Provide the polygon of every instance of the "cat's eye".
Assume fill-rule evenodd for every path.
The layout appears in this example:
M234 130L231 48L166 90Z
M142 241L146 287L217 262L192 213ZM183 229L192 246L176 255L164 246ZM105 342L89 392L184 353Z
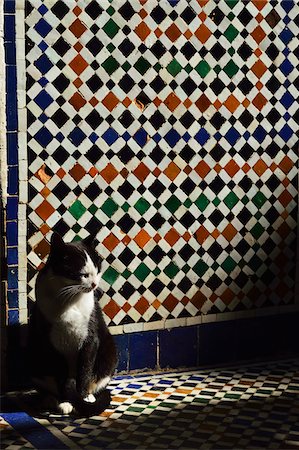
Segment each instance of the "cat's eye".
M82 278L87 278L88 276L88 274L86 273L81 273L80 276L84 277Z

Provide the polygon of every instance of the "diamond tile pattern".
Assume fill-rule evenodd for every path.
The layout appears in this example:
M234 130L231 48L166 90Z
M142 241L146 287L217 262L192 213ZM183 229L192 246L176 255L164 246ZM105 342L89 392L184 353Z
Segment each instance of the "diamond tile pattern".
M61 448L118 448L123 449L136 448L157 449L182 448L186 449L245 448L285 448L290 449L298 447L298 410L299 366L297 360L276 363L261 364L249 366L196 371L132 377L117 377L109 386L112 396L111 406L101 414L88 418L83 418L48 416L43 419L36 418L45 429L44 433L53 434L61 440ZM2 448L16 450L27 447L20 439L16 441L4 428ZM32 431L30 438L38 443L38 439ZM43 438L43 430L39 430L39 441ZM24 402L17 409L22 411ZM24 435L26 431L23 426Z
M70 241L98 229L98 250L105 260L102 306L107 322L112 326L174 319L178 320L205 314L247 310L294 303L294 261L297 197L296 178L298 115L298 10L292 1L273 2L263 1L239 2L231 0L190 2L185 0L138 2L122 1L60 2L45 4L39 0L30 0L27 10L27 83L29 190L28 224L29 294L31 298L36 269L42 266L48 250L49 231L54 229Z

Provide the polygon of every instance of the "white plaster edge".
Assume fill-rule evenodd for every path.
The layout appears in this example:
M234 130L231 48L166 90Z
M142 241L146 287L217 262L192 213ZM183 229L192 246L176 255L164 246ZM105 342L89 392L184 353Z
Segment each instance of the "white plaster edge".
M25 57L25 48L24 44L25 40L25 0L18 0L18 4L16 10L16 45L17 87L18 141L18 163L22 170L19 170L19 195L18 245L19 277L18 283L19 293L20 323L24 324L28 322L27 287L27 219L26 214L28 199L28 183L27 176L28 172L27 149L27 120L25 96L26 96L25 87L26 72ZM19 26L21 24L24 26Z
M0 194L2 198L3 205L5 208L7 201L8 174L7 167L7 159L6 136L6 86L5 67L4 44L4 0L0 0L0 65Z

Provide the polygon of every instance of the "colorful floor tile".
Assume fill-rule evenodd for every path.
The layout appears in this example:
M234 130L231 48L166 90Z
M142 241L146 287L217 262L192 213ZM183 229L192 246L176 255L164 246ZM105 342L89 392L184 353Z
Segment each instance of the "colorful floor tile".
M2 448L8 449L33 448L41 449L48 448L117 448L121 449L138 448L165 449L186 448L194 449L235 448L295 448L299 446L299 404L298 400L299 380L299 360L289 360L280 362L211 369L125 377L116 377L111 383L112 403L110 408L100 415L89 418L75 418L56 416L41 419L30 416L23 412L3 413L1 425L3 430ZM16 411L23 410L24 398L11 395L10 399L20 406Z
M105 261L102 306L107 321L116 334L122 333L128 324L131 331L189 324L187 320L207 315L295 306L294 281L297 208L298 112L298 6L292 1L179 0L145 1L106 0L45 2L33 0L26 2L25 18L20 4L17 13L17 44L26 39L26 50L18 48L16 65L26 61L26 120L20 116L19 148L22 153L19 160L20 193L23 223L29 226L19 231L19 243L12 240L10 286L11 293L20 285L23 316L26 309L26 280L32 301L35 276L48 255L50 233L54 229L68 240L82 238L98 229L98 249ZM15 271L17 244L21 263L27 248L28 270ZM11 323L18 321L18 305L10 298ZM13 15L7 15L7 40L15 39L9 25L13 20ZM18 177L16 166L11 166L10 183ZM18 93L24 88L24 79L18 75ZM11 223L9 235L16 236L15 223Z

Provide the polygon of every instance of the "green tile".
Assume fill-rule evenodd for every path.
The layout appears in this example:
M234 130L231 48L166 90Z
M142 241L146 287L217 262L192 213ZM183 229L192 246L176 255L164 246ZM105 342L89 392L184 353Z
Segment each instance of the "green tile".
M172 262L167 266L165 267L164 272L170 279L174 278L179 271L180 270L178 266Z
M115 13L115 9L111 6L109 8L108 6L107 13L111 16Z
M200 210L201 211L203 212L206 208L210 202L209 201L207 197L203 194L201 194L195 202L195 203Z
M221 266L225 272L229 274L230 273L234 270L237 264L229 255L223 262L221 265Z
M76 200L71 206L68 210L72 215L77 220L85 213L86 209L80 201L81 200Z
M130 63L127 61L122 65L122 69L126 72L132 67Z
M230 8L232 9L236 6L239 1L240 0L225 0L225 1Z
M112 56L110 56L104 61L102 65L106 72L110 75L118 69L120 65Z
M101 209L110 219L117 210L118 209L118 205L110 198L105 201L106 202L102 205Z
M217 196L213 201L212 203L217 207L221 202L219 198Z
M200 260L198 263L197 262L193 268L193 271L199 276L201 277L202 276L205 274L209 267L203 260Z
M142 75L144 75L151 65L150 64L146 59L141 56L136 62L134 65L134 66L138 72Z
M77 222L72 228L72 229L75 233L79 233L79 232L81 228L81 227Z
M237 196L234 192L230 192L224 199L224 202L229 209L231 209L236 205L239 200Z
M189 74L193 69L193 67L188 63L184 68L185 71Z
M88 210L89 210L90 213L94 215L98 209L94 204L90 206Z
M156 276L158 276L161 272L161 270L157 267L153 270L153 274Z
M175 76L182 70L182 66L180 65L176 59L174 59L168 64L167 68L166 66L168 72L173 76Z
M181 205L181 203L179 199L174 195L173 195L166 201L165 205L168 210L173 214Z
M257 208L261 208L263 206L267 199L263 193L259 191L253 198L252 201L256 206Z
M203 61L201 61L195 68L195 69L199 74L203 79L209 72L210 72L211 68L207 62Z
M230 60L228 64L226 64L226 65L223 70L224 70L227 75L231 78L238 72L239 68L234 62L235 61Z
M257 239L263 234L264 230L264 229L261 225L260 223L256 223L256 225L254 225L254 226L250 231L253 236Z
M120 274L113 268L111 267L109 267L104 273L102 276L102 277L105 281L111 285L113 285L115 281L116 281Z
M121 207L125 212L129 212L128 211L130 207L130 206L126 201Z
M102 29L103 29L106 34L112 39L118 32L119 31L119 27L112 19L108 19L110 20L104 25Z
M142 215L147 211L150 207L151 206L149 202L143 198L140 198L135 204L134 206L137 211Z
M141 263L134 272L134 274L139 280L143 282L147 277L150 274L151 270L143 263Z
M190 208L192 204L192 202L189 198L184 202L184 206L187 208Z
M229 42L233 42L233 41L237 36L239 33L239 31L231 24L230 24L224 33L225 37L227 38Z
M122 276L126 279L128 279L131 275L132 274L127 268L122 274Z

